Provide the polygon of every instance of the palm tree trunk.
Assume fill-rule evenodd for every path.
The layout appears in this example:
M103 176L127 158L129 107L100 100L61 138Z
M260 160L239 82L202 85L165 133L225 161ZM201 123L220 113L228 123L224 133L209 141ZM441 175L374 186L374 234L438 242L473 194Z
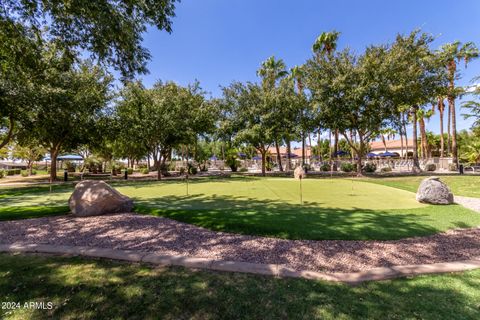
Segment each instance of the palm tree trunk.
M338 129L335 129L334 140L334 158L337 159L338 157L338 147L339 133Z
M456 121L455 98L454 97L449 97L450 100L451 98L451 102L449 100L449 104L451 103L451 137L452 159L453 163L457 165L458 167L458 153L457 142Z
M283 172L284 171L283 168L281 159L281 155L278 142L276 141L275 140L275 145L277 157L277 164L279 168L279 171Z
M427 139L425 126L425 122L423 117L420 117L420 119L418 119L421 137L421 153L422 159L425 159L427 156Z
M413 122L412 120L413 128L412 136L413 140L413 164L412 171L415 172L419 172L420 170L418 155L417 126L417 114L418 106L414 106L413 111Z
M451 154L451 106L450 101L451 100L447 99L449 102L447 114L447 156L450 156Z
M440 120L440 157L444 157L444 126L443 122L444 110L443 98L439 98L438 105L439 114Z
M262 160L261 170L262 176L266 176L266 150L263 150L262 148L261 152Z
M291 145L290 138L287 138L286 144L287 154L287 160L286 169L288 172L291 171Z
M306 133L302 132L302 167L306 166L305 165L305 134Z

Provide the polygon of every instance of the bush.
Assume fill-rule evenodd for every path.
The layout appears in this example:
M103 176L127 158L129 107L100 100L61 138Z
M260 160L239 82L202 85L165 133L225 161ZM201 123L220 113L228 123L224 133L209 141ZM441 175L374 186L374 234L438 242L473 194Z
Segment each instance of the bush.
M133 174L133 169L132 168L128 168L127 171L128 175L129 175Z
M347 162L343 162L340 167L341 171L346 172L350 172L354 171L355 167L354 164Z
M392 170L392 168L390 167L383 167L382 169L381 167L381 172L391 172Z
M240 172L248 172L248 168L244 167L241 167L239 171Z
M185 171L185 167L180 167L179 170L180 174L184 174L186 170Z
M377 168L375 163L368 162L366 163L365 164L363 168L364 171L368 173L372 173L376 171Z
M21 171L21 176L24 177L28 177L29 173L28 175L28 171L24 170Z
M0 170L0 178L3 178L5 175L5 170L1 169Z
M16 175L20 175L21 173L21 169L14 169L14 174Z
M330 171L330 165L327 163L323 163L320 167L320 171L321 171L325 172Z
M148 168L143 168L139 171L143 174L149 174L149 172Z
M9 169L6 171L6 175L9 176L13 176L15 174L15 170L11 169Z
M456 164L454 163L449 163L448 168L449 171L457 171L458 169Z
M425 169L427 171L435 171L436 169L436 165L432 163L428 163L430 164L426 164Z
M188 173L192 175L196 175L198 171L197 167L190 164L189 163Z
M31 175L36 175L37 174L36 170L32 170L31 173Z

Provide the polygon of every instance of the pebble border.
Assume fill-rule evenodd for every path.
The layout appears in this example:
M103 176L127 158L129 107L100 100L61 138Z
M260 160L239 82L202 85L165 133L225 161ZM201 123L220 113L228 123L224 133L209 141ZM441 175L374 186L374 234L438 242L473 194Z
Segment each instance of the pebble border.
M340 282L348 284L358 284L362 282L383 280L404 277L426 274L466 271L480 268L480 255L468 260L430 264L408 265L375 268L360 272L344 273L324 273L306 270L296 270L276 264L262 264L232 261L217 260L204 258L167 255L129 250L120 250L96 247L51 245L37 244L17 244L0 244L0 252L17 253L29 252L105 258L133 262L142 262L165 266L178 266L219 271L247 273L283 277Z

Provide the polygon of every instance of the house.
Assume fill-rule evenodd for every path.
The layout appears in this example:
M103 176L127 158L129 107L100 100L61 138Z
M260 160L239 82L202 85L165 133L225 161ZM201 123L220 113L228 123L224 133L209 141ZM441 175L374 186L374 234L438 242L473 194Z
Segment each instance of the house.
M382 153L387 151L393 153L397 153L401 156L404 156L407 151L407 144L408 146L408 152L413 152L413 139L403 140L403 149L402 146L402 140L385 140L385 145L383 141L374 141L370 142L370 152L378 154L378 153Z
M4 170L13 169L17 169L26 170L27 168L27 164L22 162L16 162L2 161L4 162L0 162L0 169L6 169Z

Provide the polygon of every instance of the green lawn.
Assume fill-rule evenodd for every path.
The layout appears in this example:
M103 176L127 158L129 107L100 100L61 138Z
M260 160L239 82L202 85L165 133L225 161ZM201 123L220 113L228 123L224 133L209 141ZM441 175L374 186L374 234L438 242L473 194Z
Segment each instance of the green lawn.
M215 230L247 234L296 239L394 239L432 234L452 228L463 227L471 227L480 225L480 215L458 205L444 206L432 206L416 203L414 193L374 183L348 179L307 179L302 182L303 196L303 204L300 204L300 182L295 180L284 178L232 178L230 179L202 179L190 181L187 194L187 186L185 182L179 181L114 183L117 189L135 200L137 212L167 217ZM56 186L50 194L48 187L5 189L0 190L0 220L31 217L43 215L60 214L67 211L66 202L71 192L71 186Z
M131 264L102 260L92 260L80 258L29 256L0 254L0 300L18 302L53 302L53 310L19 309L15 311L0 309L0 319L42 319L46 318L79 319L282 319L399 319L464 320L480 318L480 270L454 274L437 275L368 283L353 287L341 284L299 279L284 279L246 274L197 271L174 267L166 268L156 268L141 264Z
M451 189L454 194L455 195L480 198L480 176L465 175L463 176L440 176L440 180L445 182ZM424 176L409 176L405 177L395 177L375 178L363 179L366 181L379 184L393 187L413 192L416 192L421 181L427 177Z

